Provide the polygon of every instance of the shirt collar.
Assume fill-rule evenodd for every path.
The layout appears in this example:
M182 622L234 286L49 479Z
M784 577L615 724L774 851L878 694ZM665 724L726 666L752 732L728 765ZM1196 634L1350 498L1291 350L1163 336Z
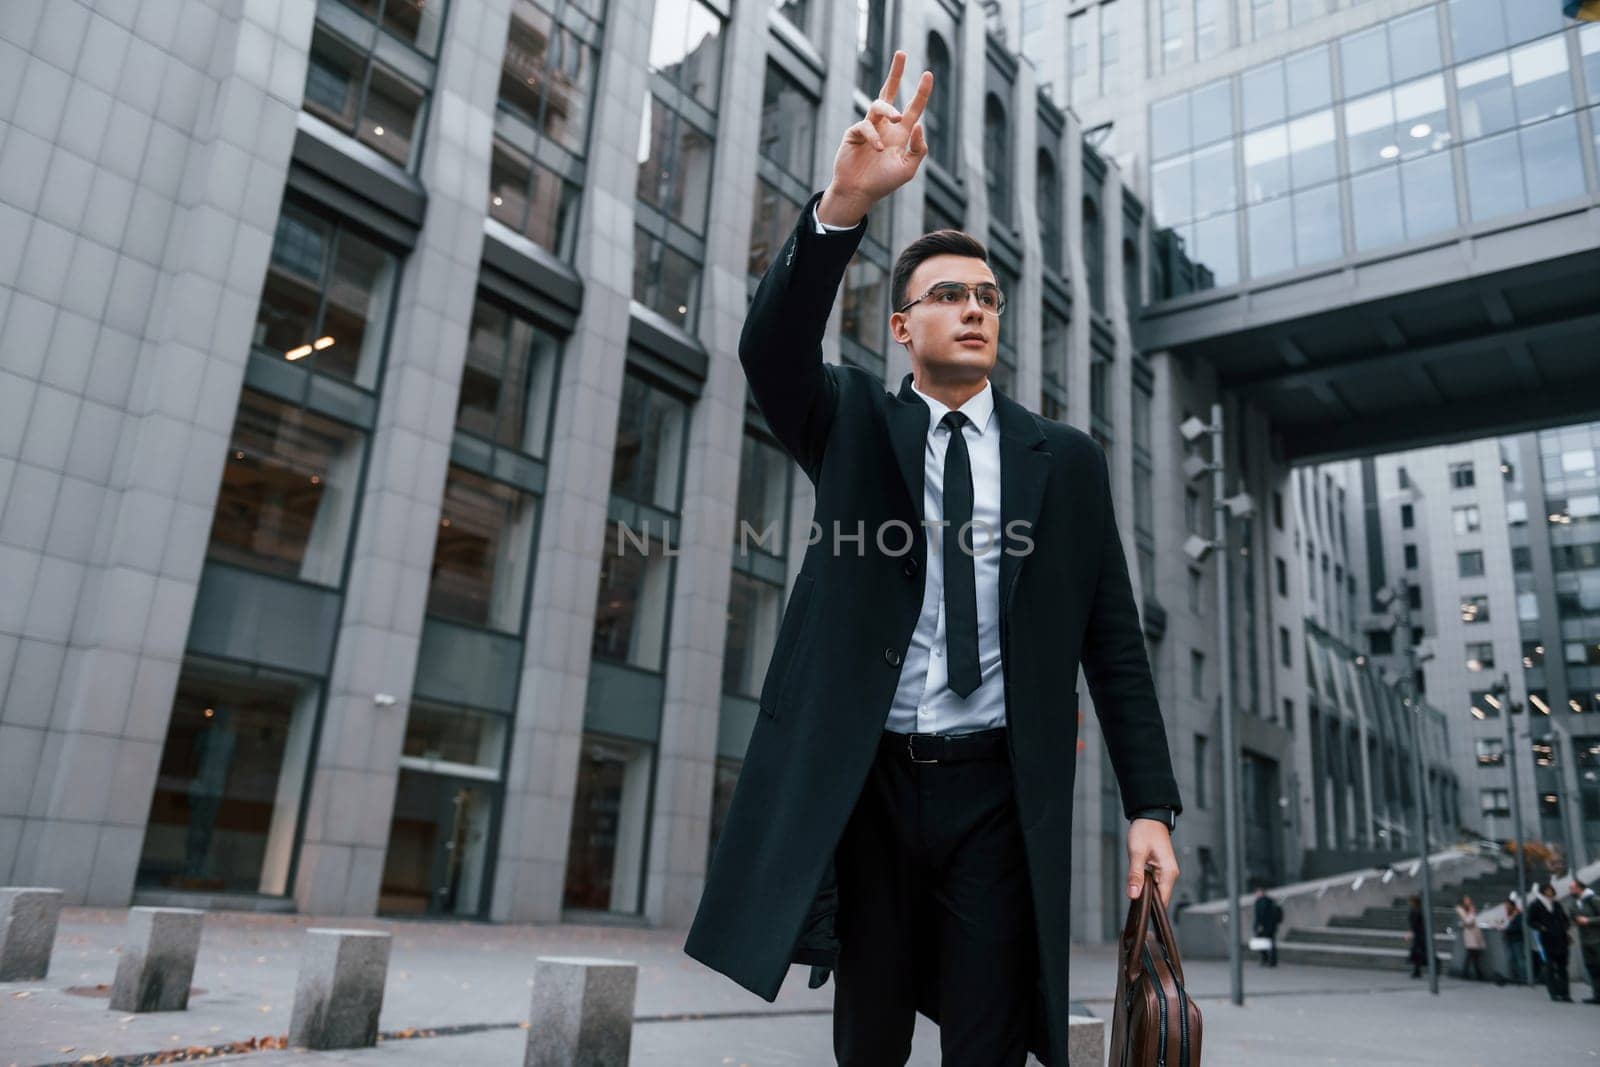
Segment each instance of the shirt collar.
M994 409L994 396L991 383L986 380L984 387L962 404L959 409L968 419L980 435L984 434ZM939 425L945 415L952 409L937 399L927 394L912 384L911 388L923 399L930 409L930 431Z

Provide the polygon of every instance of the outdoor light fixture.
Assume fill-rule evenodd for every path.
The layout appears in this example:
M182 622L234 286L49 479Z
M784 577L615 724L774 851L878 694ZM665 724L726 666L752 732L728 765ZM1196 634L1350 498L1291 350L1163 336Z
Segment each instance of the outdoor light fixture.
M1197 535L1190 535L1184 542L1183 549L1186 555L1195 563L1203 563L1215 546L1213 542Z

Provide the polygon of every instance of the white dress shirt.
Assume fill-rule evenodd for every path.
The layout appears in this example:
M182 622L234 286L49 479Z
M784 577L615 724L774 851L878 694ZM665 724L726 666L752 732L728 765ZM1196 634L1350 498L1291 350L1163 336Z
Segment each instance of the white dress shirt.
M964 699L949 688L944 587L943 528L943 487L944 466L951 430L939 423L951 408L912 385L931 410L924 457L924 530L928 548L921 613L904 660L885 728L899 733L962 733L1006 725L1005 700L999 633L999 566L1004 545L1000 511L1000 465L999 432L993 418L994 402L992 387L988 383L958 409L969 419L962 429L968 448L973 485L973 528L964 542L972 545L976 588L980 685ZM813 210L813 222L817 234L855 229L823 223Z
M944 466L952 430L939 424L950 407L912 386L930 408L930 423L924 455L924 527L928 548L921 613L906 654L885 728L902 733L959 733L1006 725L1005 700L999 632L999 570L1003 547L1000 510L1000 452L992 386L988 383L959 408L969 421L961 429L968 447L973 485L973 528L963 542L972 544L975 577L980 685L965 699L949 688L942 526L933 525L943 520Z

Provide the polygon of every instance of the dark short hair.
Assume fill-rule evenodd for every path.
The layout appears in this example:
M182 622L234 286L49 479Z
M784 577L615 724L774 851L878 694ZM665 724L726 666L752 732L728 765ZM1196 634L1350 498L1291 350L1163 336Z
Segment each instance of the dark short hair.
M893 269L891 293L891 311L900 309L909 298L907 291L911 275L923 261L939 255L951 255L980 259L988 263L986 247L971 235L959 230L943 229L925 234L908 245L900 254Z

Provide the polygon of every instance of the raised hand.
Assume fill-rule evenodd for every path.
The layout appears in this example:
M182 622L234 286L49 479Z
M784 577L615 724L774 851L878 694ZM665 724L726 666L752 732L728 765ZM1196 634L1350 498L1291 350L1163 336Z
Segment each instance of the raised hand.
M818 218L831 225L856 225L871 206L911 180L928 152L921 120L934 84L931 72L923 71L911 103L902 114L894 105L906 62L906 53L896 50L878 98L873 101L864 118L847 129L835 158L833 177L818 207Z

